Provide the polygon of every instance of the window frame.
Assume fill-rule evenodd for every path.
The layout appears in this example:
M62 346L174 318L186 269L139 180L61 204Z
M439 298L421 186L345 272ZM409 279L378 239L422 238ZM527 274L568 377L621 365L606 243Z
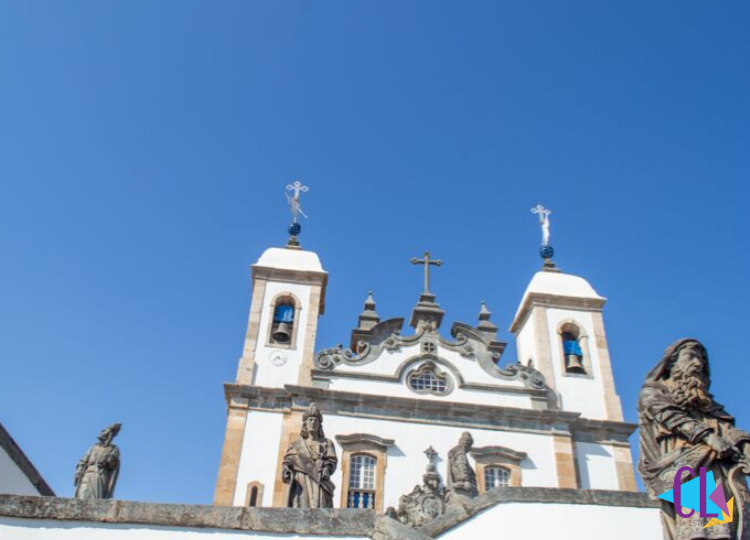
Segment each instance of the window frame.
M562 377L584 378L591 379L595 378L592 366L592 361L589 346L589 337L581 323L572 319L567 319L559 323L557 330L557 347L560 360L560 366ZM569 372L565 355L563 335L568 333L576 337L582 353L581 362L585 373Z
M502 487L511 487L511 481L512 471L506 466L494 464L483 466L483 472L485 488L485 491ZM487 478L488 472L501 471L504 473L506 482L504 485L497 485L490 487L488 485Z
M453 391L454 385L452 377L445 371L441 370L437 363L431 360L426 360L415 365L405 373L404 381L408 389L413 392L420 395L432 395L440 397L446 396ZM439 380L445 381L445 389L440 391L430 388L420 389L414 388L411 383L412 378L420 377L427 372L431 372Z
M359 455L363 455L375 460L374 478L373 509L377 512L384 512L385 482L385 473L387 466L387 454L390 447L394 445L394 440L381 438L375 435L363 433L353 433L355 434L336 435L335 439L342 449L341 469L342 473L342 484L340 504L340 508L348 508L349 494L351 489L370 491L362 488L350 488L352 458Z
M273 296L269 304L268 321L266 327L266 347L273 348L278 348L288 350L296 350L296 345L302 310L302 305L298 297L290 291L282 291ZM272 335L274 328L274 321L276 309L282 305L291 305L294 309L294 316L292 325L290 341L287 343L280 343L273 340Z

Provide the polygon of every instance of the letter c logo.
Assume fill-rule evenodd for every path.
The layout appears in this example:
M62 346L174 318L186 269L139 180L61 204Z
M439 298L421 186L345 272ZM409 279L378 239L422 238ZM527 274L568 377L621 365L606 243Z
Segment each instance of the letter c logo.
M690 466L685 466L680 468L675 476L673 486L674 507L678 515L686 519L692 518L696 510L692 510L686 514L682 514L681 495L681 479L683 471L689 471L692 477L696 475L694 471Z

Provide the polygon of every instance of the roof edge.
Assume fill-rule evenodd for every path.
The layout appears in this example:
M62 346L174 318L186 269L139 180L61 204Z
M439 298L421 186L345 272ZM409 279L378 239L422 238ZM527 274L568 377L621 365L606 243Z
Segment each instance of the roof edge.
M4 426L0 422L0 445L7 453L11 459L19 468L31 483L39 492L42 496L56 496L53 491L30 460L11 436Z

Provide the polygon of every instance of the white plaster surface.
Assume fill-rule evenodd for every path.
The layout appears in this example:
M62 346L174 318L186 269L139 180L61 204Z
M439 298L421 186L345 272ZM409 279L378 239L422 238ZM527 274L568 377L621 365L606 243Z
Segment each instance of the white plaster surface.
M538 365L535 337L535 325L533 317L528 317L523 327L521 327L516 336L517 353L517 357L520 362L525 365L529 365L529 359L534 361L534 366L538 369L539 363Z
M445 483L447 479L447 465L448 451L456 445L465 428L446 425L350 417L330 414L325 415L323 428L327 437L335 441L335 436L359 433L373 434L385 439L393 439L396 443L388 450L385 477L384 507L397 506L399 497L412 491L415 485L421 484L427 461L424 451L431 445L438 453L437 469ZM496 445L527 453L528 459L521 462L523 486L558 487L553 442L551 437L547 435L472 428L468 430L473 435L475 447ZM349 485L343 480L340 466L332 478L337 488L334 500L335 507L340 507L342 486ZM340 461L342 454L342 448L336 443L336 450Z
M498 505L483 512L440 536L440 540L469 540L503 538L516 539L595 540L605 539L610 540L663 540L663 537L658 508L637 508L582 505L512 503Z
M525 387L518 379L504 379L492 376L473 358L467 358L437 343L436 353L439 358L433 362L452 379L454 388L448 395L417 394L409 388L405 380L407 374L423 363L419 344L401 347L399 351L384 351L376 361L359 365L338 365L335 371L343 373L399 376L399 382L355 379L334 376L331 381L330 390L352 391L370 394L436 400L446 400L467 403L525 408L531 408L531 401L529 397L515 393L502 393L501 387L520 389ZM478 384L497 387L498 392L493 391L459 388L459 383L462 379L465 384Z
M601 371L600 361L594 337L592 316L590 312L568 309L547 309L548 331L553 366L556 380L556 388L561 397L562 410L581 413L583 417L593 419L607 419L605 399L605 391ZM565 321L574 321L588 337L588 349L590 356L592 378L587 378L572 376L566 376L563 372L564 359L562 357L562 348L557 328Z
M3 448L0 447L0 493L6 494L27 495L41 495L38 491L22 471L10 457Z
M617 475L614 451L611 445L577 442L575 446L581 481L581 488L590 489L619 490L619 484Z
M310 251L281 248L269 248L260 257L255 266L267 267L281 269L324 272L319 258L317 254Z
M256 370L254 384L258 386L279 388L287 384L297 384L299 379L299 371L303 356L303 349L310 305L311 286L299 284L269 281L266 286L262 307L259 328L259 334L255 354ZM298 328L294 348L279 347L273 344L268 344L268 337L274 310L273 301L280 293L293 293L302 305L295 313L296 324ZM286 356L286 362L280 366L274 365L270 357L275 351Z
M282 432L283 416L278 413L259 411L249 411L246 423L237 477L237 482L233 504L237 506L243 506L245 502L248 482L261 482L264 488L262 499L257 506L272 506L274 486L278 462L278 450Z
M388 396L440 401L451 401L455 402L529 409L531 408L531 397L513 393L491 392L479 390L472 390L457 388L455 378L453 391L446 395L419 394L408 387L404 377L397 383L382 381L340 378L333 377L329 389L339 391L355 392L364 394Z
M254 540L299 540L303 539L318 540L365 540L366 537L297 535L293 534L285 535L251 531L234 531L222 529L198 528L185 528L85 522L23 519L0 517L0 540L196 540L200 539L213 540L239 540L243 538L250 538Z

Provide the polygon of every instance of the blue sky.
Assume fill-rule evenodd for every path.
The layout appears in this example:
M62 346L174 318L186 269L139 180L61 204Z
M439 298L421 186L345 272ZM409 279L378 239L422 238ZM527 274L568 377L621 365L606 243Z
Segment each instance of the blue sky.
M745 396L750 369L746 361L749 252L746 237L750 135L750 42L747 38L750 8L747 2L649 1L347 1L297 0L75 2L6 0L0 4L0 419L60 495L71 496L74 465L106 424L121 420L122 473L117 495L123 499L211 503L225 424L223 382L233 380L242 345L250 299L249 267L268 246L283 245L288 217L282 188L298 178L309 185L302 243L319 254L330 275L326 313L320 321L317 349L347 341L368 290L373 290L382 317L407 316L421 289L421 272L407 261L427 249L445 261L431 281L446 315L445 332L453 321L475 322L481 299L487 301L504 338L527 282L540 266L538 224L528 210L540 201L552 209L552 240L561 269L587 278L608 301L605 316L616 380L628 420L635 421L636 396L644 376L670 342L688 334L703 339L711 353L715 392L747 430L750 420ZM515 361L512 345L504 361Z

